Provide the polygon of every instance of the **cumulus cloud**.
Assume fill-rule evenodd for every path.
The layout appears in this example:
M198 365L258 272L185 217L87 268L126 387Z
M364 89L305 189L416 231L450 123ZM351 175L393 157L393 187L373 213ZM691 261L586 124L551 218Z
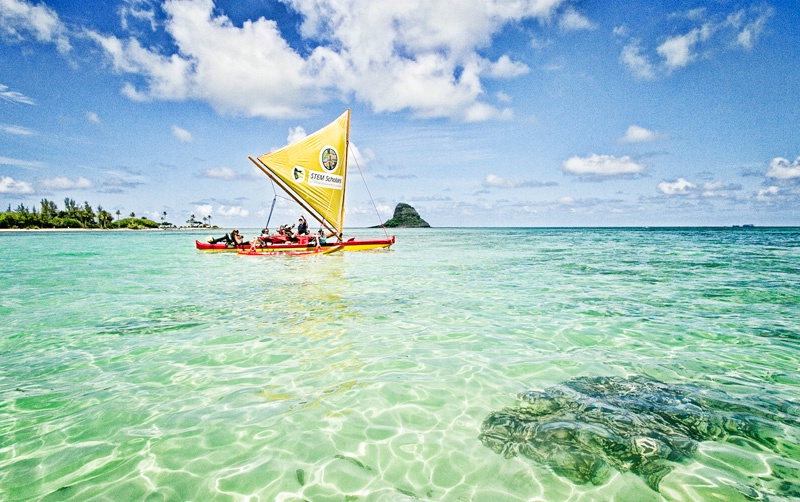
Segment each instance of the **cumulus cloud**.
M0 176L0 193L17 195L34 193L34 189L30 183L23 181L17 181L10 177L4 176Z
M37 41L45 43L53 43L61 53L67 53L72 49L67 34L68 30L61 21L57 13L42 3L37 5L18 0L2 0L0 4L0 34L11 40L23 40L28 35L32 35Z
M648 80L655 78L656 74L655 68L646 55L644 55L638 41L634 41L623 47L620 57L620 61L637 77Z
M488 64L488 76L496 78L512 78L529 73L530 69L528 66L522 63L512 61L507 55L503 55L496 62Z
M758 201L762 202L766 202L774 200L778 196L780 192L779 188L775 186L771 186L764 189L760 189L756 197Z
M499 0L464 0L421 3L323 0L286 0L286 4L303 18L299 28L302 46L314 49L300 53L284 39L276 22L262 17L236 25L208 0L187 1L167 0L163 6L166 32L177 49L170 55L145 47L135 38L123 39L90 31L89 36L104 49L117 72L143 77L143 84L126 83L122 92L131 99L204 100L223 113L282 118L307 115L311 106L347 95L369 104L375 112L409 111L421 117L447 117L470 121L509 117L511 112L484 102L484 78L514 78L529 71L528 67L501 53L495 61L486 60L477 51L489 45L493 36L510 24L528 20L549 20L566 0L526 0L512 3ZM573 28L582 22L579 13L566 14Z
M80 177L75 180L72 180L66 177L54 177L56 178L45 179L40 182L41 187L46 190L58 191L76 189L85 189L93 187L93 183L88 179L84 177Z
M4 124L0 124L0 130L8 134L16 135L21 136L29 136L35 133L31 130L22 126Z
M602 155L593 154L584 158L575 156L567 160L562 164L562 168L565 172L573 174L582 175L611 176L637 174L645 171L646 166L635 161L627 156L618 157L609 155Z
M628 127L624 136L620 138L620 141L626 143L638 143L651 142L663 138L662 134L637 125L632 125Z
M172 125L172 133L175 138L179 141L183 143L190 143L193 139L192 134L188 131L176 125Z
M35 104L34 100L17 91L10 90L7 85L0 84L0 100L13 103L17 103L33 105Z
M101 121L97 113L91 111L86 113L86 118L91 122L97 124L99 124Z
M199 205L195 206L195 212L198 213L204 217L211 215L213 211L213 208L211 204L201 204L203 205Z
M777 157L770 162L770 167L766 174L767 177L783 180L787 180L800 178L800 157L797 157L792 163L788 159Z
M249 211L241 206L228 206L220 205L217 209L217 214L227 217L245 217L249 215Z
M289 129L289 132L287 138L287 145L293 144L307 137L307 134L304 128L300 126Z
M365 148L363 151L357 147L352 141L349 145L350 151L350 155L347 166L354 165L359 168L363 168L367 167L375 160L376 156L373 150L369 148Z
M592 30L596 28L596 25L583 15L573 9L567 9L565 13L561 17L559 21L559 27L565 31L569 31Z
M695 51L693 50L694 46L700 42L708 40L713 34L715 30L713 26L706 24L700 28L696 28L685 34L671 37L657 47L657 51L664 59L664 63L669 70L686 66L697 57Z
M668 196L679 195L687 195L696 189L696 185L683 178L678 178L676 181L672 182L663 181L657 184L657 188L660 192Z
M732 192L740 191L743 187L739 184L727 183L718 180L706 182L701 184L695 184L681 177L674 181L663 181L657 184L657 190L663 194L669 196L689 196L693 198L699 197L706 198L721 198L730 197Z

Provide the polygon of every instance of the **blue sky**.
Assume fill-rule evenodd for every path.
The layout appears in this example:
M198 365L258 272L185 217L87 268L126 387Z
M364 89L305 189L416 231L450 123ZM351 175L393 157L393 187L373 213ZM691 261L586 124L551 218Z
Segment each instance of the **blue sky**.
M63 207L64 197L157 220L163 210L173 224L208 215L219 226L257 227L264 224L273 199L273 185L246 159L280 147L332 121L348 107L352 109L351 140L360 171L350 162L345 226L370 226L389 218L397 202L411 203L432 226L539 226L800 225L800 10L796 1L614 2L551 0L282 0L192 0L95 2L0 0L0 204L37 206L44 197ZM291 201L279 197L272 224L295 221L300 210Z

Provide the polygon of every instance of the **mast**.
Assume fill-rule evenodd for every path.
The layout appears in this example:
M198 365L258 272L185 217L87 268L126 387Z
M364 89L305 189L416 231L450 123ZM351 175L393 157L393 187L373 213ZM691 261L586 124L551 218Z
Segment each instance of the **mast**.
M346 195L346 179L347 169L349 165L349 151L350 119L350 115L351 111L349 107L347 110L347 121L344 154L344 164L345 168L342 175L345 177L342 194L342 202L339 217L340 224L343 233L344 223L345 197ZM342 232L337 237L342 240Z

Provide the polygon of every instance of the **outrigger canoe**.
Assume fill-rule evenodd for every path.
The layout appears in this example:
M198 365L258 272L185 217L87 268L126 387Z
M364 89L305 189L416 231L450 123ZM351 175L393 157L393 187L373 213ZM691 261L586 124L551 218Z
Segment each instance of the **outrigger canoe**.
M335 121L295 143L256 158L248 157L252 162L318 222L330 242L322 246L322 250L338 247L342 250L355 251L387 248L395 243L395 236L390 237L384 227L385 239L370 239L343 238L345 192L349 153L350 110L349 109ZM274 254L317 252L313 239L308 236L300 236L296 242L286 242L282 236L270 236L256 252ZM221 243L213 244L196 241L196 248L203 251L220 252L237 252L250 250L250 245L237 247Z
M395 243L395 237L385 239L359 240L354 238L341 242L333 242L320 245L323 250L334 248L350 251L359 251L386 248ZM258 252L274 254L303 252L316 250L316 246L311 239L304 243L300 242L270 243L258 247ZM250 245L234 247L221 243L212 244L196 240L196 249L208 252L246 252L250 250Z

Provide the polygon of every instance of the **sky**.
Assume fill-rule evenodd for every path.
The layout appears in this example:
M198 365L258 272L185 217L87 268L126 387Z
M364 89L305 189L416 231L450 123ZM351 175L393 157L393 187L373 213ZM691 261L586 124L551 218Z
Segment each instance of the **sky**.
M351 160L348 168L345 227L373 226L389 218L398 202L410 203L434 227L495 226L800 226L800 7L796 1L375 0L112 0L99 2L0 0L0 206L37 206L46 197L63 209L65 197L126 215L131 213L184 226L191 216L224 227L261 227L266 223L273 200L277 200L270 226L296 221L302 210L248 160L304 137L351 108Z

